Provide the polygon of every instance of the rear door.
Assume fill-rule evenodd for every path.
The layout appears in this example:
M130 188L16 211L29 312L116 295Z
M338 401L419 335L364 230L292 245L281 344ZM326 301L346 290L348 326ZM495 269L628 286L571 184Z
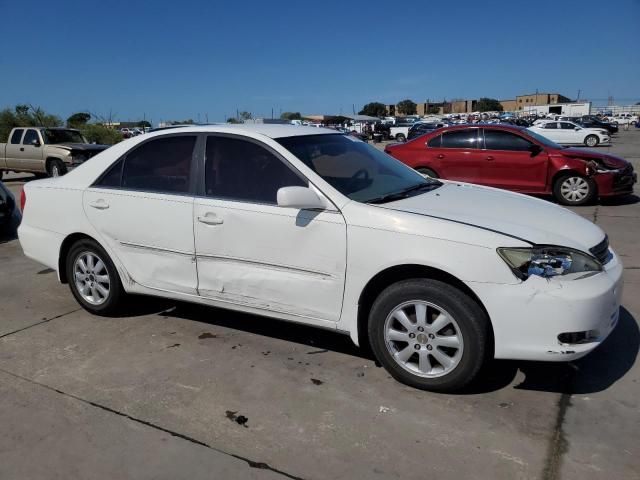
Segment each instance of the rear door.
M495 187L518 191L534 192L543 191L546 186L548 163L548 156L545 150L536 154L531 150L534 144L522 136L503 130L484 128L484 147L482 151L485 162L485 172L486 184Z
M480 128L469 128L460 130L444 131L440 137L440 144L437 148L437 140L432 139L427 146L432 162L437 174L443 178L474 183L484 183L483 161L481 159L481 153L478 149Z
M9 141L6 145L6 165L9 169L10 167L17 168L16 163L17 155L22 147L22 138L24 134L25 129L14 129L9 139Z
M83 200L85 213L103 240L119 258L133 281L148 288L179 293L196 294L197 280L193 232L193 184L196 180L198 151L196 145L199 137L195 134L174 134L155 137L136 146L115 163L95 184L86 191Z

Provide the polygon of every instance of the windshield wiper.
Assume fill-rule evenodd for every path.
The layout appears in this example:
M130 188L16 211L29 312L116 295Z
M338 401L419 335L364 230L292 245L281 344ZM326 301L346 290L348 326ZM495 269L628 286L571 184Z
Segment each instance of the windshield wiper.
M408 197L410 193L418 191L427 191L435 189L441 186L443 183L435 181L431 183L418 184L404 189L400 191L391 193L378 197L376 197L365 202L365 203L376 204L380 204L385 203L396 200L402 199Z

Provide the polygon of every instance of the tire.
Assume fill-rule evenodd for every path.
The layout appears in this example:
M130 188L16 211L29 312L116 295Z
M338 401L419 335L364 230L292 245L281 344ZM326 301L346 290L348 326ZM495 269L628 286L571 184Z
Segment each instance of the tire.
M432 178L439 178L438 174L436 172L429 168L424 167L420 167L416 169L416 171L424 175L426 175Z
M419 389L437 392L450 392L462 389L476 377L491 352L489 321L483 309L465 293L446 283L430 279L411 279L395 283L385 289L374 302L369 315L368 332L372 350L377 359L394 378L400 382ZM405 312L405 320L409 320L408 328L402 326L395 312ZM417 310L425 311L423 325L419 326ZM433 327L437 320L439 325Z
M584 144L588 147L593 147L597 146L599 142L599 138L595 135L589 135L584 139Z
M5 173L3 170L0 170L0 180L1 182L3 178Z
M404 134L398 133L395 138L397 142L405 142L406 140L406 138Z
M105 250L95 241L88 239L83 239L75 243L70 249L65 262L66 274L72 294L83 308L93 314L104 316L116 315L120 312L125 301L126 296L118 273L113 263ZM79 263L81 258L85 268ZM89 257L93 257L93 262L89 261ZM102 268L98 262L102 262Z
M49 177L56 177L64 175L66 172L66 168L63 162L54 158L53 160L49 161L47 165L47 173Z
M577 174L571 173L560 176L554 183L553 188L554 198L561 204L569 206L578 206L590 203L595 197L597 193L597 188L593 179Z

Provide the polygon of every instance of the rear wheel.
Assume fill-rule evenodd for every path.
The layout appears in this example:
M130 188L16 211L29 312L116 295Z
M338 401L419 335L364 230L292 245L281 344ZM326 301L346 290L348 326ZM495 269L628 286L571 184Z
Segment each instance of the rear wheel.
M422 174L428 176L432 178L439 178L438 174L436 172L429 168L424 167L420 167L415 170Z
M66 275L73 295L83 308L94 314L108 316L119 312L126 296L121 283L119 275L113 263L104 249L94 241L89 239L83 239L75 243L71 248L66 260Z
M406 140L406 138L404 134L400 133L396 135L396 141L401 142L405 142Z
M586 146L590 147L594 147L598 145L599 141L598 137L595 135L589 135L585 138L584 142Z
M373 352L378 360L396 380L416 388L441 392L458 390L470 383L477 375L489 353L489 321L480 306L464 293L449 284L429 279L412 279L395 283L383 291L373 304L369 317L369 336Z
M49 161L47 167L47 173L49 177L56 177L64 175L66 173L66 169L62 161L55 159Z
M567 174L560 177L555 181L553 190L554 196L558 202L565 205L576 206L587 204L593 200L596 194L596 186L593 179L576 174Z

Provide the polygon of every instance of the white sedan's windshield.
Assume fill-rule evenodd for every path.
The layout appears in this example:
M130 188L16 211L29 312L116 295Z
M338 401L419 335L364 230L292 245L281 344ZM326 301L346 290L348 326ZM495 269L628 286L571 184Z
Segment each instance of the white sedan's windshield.
M405 165L366 143L352 137L339 134L321 134L280 138L276 140L331 185L346 196L356 201L381 203L393 200L398 196L407 196L409 192L425 191L428 187L436 188L441 183L434 180L426 179L421 175Z

